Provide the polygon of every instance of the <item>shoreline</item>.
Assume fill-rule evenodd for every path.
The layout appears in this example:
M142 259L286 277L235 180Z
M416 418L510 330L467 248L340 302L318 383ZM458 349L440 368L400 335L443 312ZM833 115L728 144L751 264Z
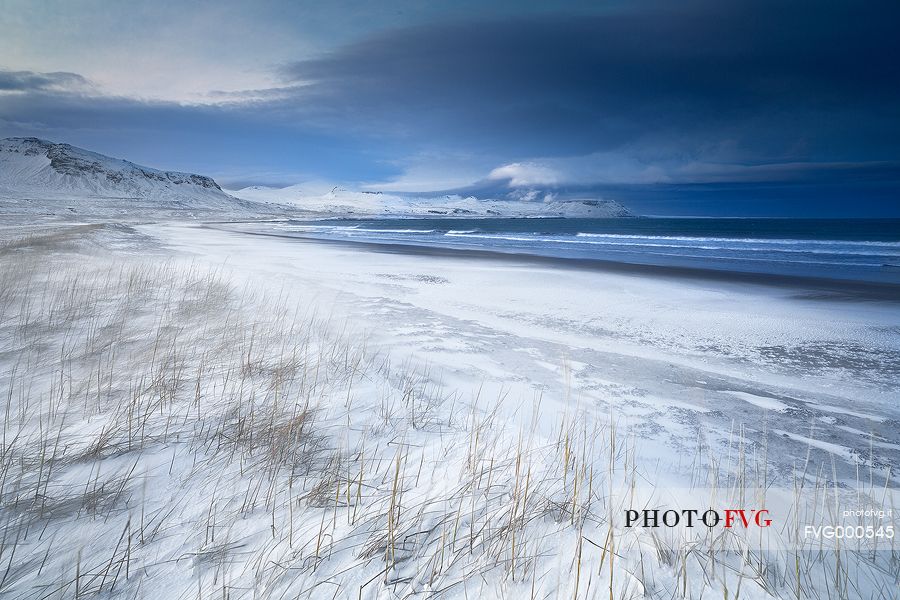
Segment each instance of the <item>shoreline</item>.
M566 258L518 252L505 252L493 250L440 247L415 244L383 243L359 240L343 240L319 238L301 235L243 230L219 226L212 223L205 223L200 227L235 233L295 240L304 243L319 243L366 250L374 253L458 259L470 258L554 267L571 270L603 272L637 276L648 275L664 279L710 281L725 283L745 284L797 290L796 297L804 299L883 302L900 303L900 284L825 278L810 276L772 274L677 266L650 265L591 258Z

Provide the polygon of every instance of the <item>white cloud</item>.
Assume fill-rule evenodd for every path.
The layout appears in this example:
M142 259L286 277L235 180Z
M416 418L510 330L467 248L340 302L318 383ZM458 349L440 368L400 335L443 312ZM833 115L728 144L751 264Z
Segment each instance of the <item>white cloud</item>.
M87 0L45 3L21 0L9 0L0 13L0 54L4 68L40 72L71 71L88 77L104 93L120 97L193 103L208 103L222 101L209 93L214 90L228 92L275 87L281 82L274 68L279 64L314 52L317 45L297 33L292 21L267 18L262 12L234 2L198 3L178 3L165 0L116 3Z
M430 152L417 155L401 163L402 174L385 182L370 183L359 186L365 191L427 192L457 189L470 185L483 177L484 169L483 162L472 156Z
M561 182L562 178L558 172L552 168L541 164L528 162L522 163L517 162L497 167L490 172L489 179L496 180L508 179L511 187L525 187L541 185L555 185Z
M493 169L488 178L495 180L509 180L509 185L514 188L551 185L630 184L634 183L643 184L664 182L668 180L667 170L663 166L644 162L619 153L606 152L573 157L557 158L538 158L525 162L510 163Z

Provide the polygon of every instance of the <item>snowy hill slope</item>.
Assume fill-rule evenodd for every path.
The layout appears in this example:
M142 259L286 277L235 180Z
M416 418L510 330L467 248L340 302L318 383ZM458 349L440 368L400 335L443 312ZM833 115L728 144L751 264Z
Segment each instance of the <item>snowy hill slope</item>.
M112 213L139 216L160 211L211 211L222 213L260 212L260 207L233 197L224 192L213 179L201 175L157 170L71 146L34 138L9 138L0 140L0 201L6 211L26 213L49 213L64 212L82 214Z
M588 199L544 201L513 199L484 199L451 195L428 198L376 192L346 190L340 187L304 184L284 188L252 187L226 194L212 178L196 174L158 170L65 144L29 137L0 139L0 209L9 214L54 216L65 215L150 219L168 216L179 218L251 218L293 216L304 212L306 216L411 217L563 217L578 218L631 216L627 209L612 200Z
M231 192L236 196L250 201L289 204L306 211L327 215L374 216L396 217L401 216L516 217L554 217L587 218L625 217L632 215L626 208L612 200L596 199L548 201L498 199L486 199L448 195L432 198L411 197L379 192L352 191L337 187L322 189L315 186L297 185L284 188L254 186Z

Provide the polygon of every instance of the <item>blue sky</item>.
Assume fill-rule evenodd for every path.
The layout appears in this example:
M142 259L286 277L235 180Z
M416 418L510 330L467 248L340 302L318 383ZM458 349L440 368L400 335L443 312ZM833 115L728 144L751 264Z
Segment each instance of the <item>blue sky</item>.
M354 188L430 195L449 191L485 197L609 197L645 214L856 216L900 216L900 42L893 29L900 15L897 2L794 1L456 2L133 2L1 0L0 17L0 136L31 135L70 143L151 166L205 173L227 186L328 181Z

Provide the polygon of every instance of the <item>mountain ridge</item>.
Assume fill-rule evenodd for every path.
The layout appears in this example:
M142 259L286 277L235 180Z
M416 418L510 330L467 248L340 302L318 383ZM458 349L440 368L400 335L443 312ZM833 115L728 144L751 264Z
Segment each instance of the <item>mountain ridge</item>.
M251 186L230 192L235 196L250 201L275 203L292 206L316 213L357 217L434 217L438 216L487 218L494 217L516 218L521 217L603 218L634 217L628 209L613 200L589 198L564 200L549 199L545 200L501 198L481 198L451 194L443 194L433 197L376 191L355 191L336 186L330 188L298 184L281 188L262 186Z
M452 194L444 194L426 197L401 194L351 190L331 185L317 189L301 184L278 189L259 186L225 192L212 177L185 172L160 170L98 153L65 143L58 143L34 137L0 138L0 202L5 211L23 214L66 215L77 214L107 217L122 215L139 218L154 218L165 213L191 218L227 217L247 218L295 216L322 217L438 217L510 218L527 217L604 218L633 216L626 208L611 200L593 198L560 200L548 194L536 200L533 194L520 198L500 197L482 198Z
M14 137L0 140L0 192L42 191L75 194L85 192L93 196L118 198L132 196L144 198L163 193L161 187L174 193L203 191L208 194L228 196L212 178L191 173L161 170L137 164L127 160L114 158L65 143L58 143L34 137Z

